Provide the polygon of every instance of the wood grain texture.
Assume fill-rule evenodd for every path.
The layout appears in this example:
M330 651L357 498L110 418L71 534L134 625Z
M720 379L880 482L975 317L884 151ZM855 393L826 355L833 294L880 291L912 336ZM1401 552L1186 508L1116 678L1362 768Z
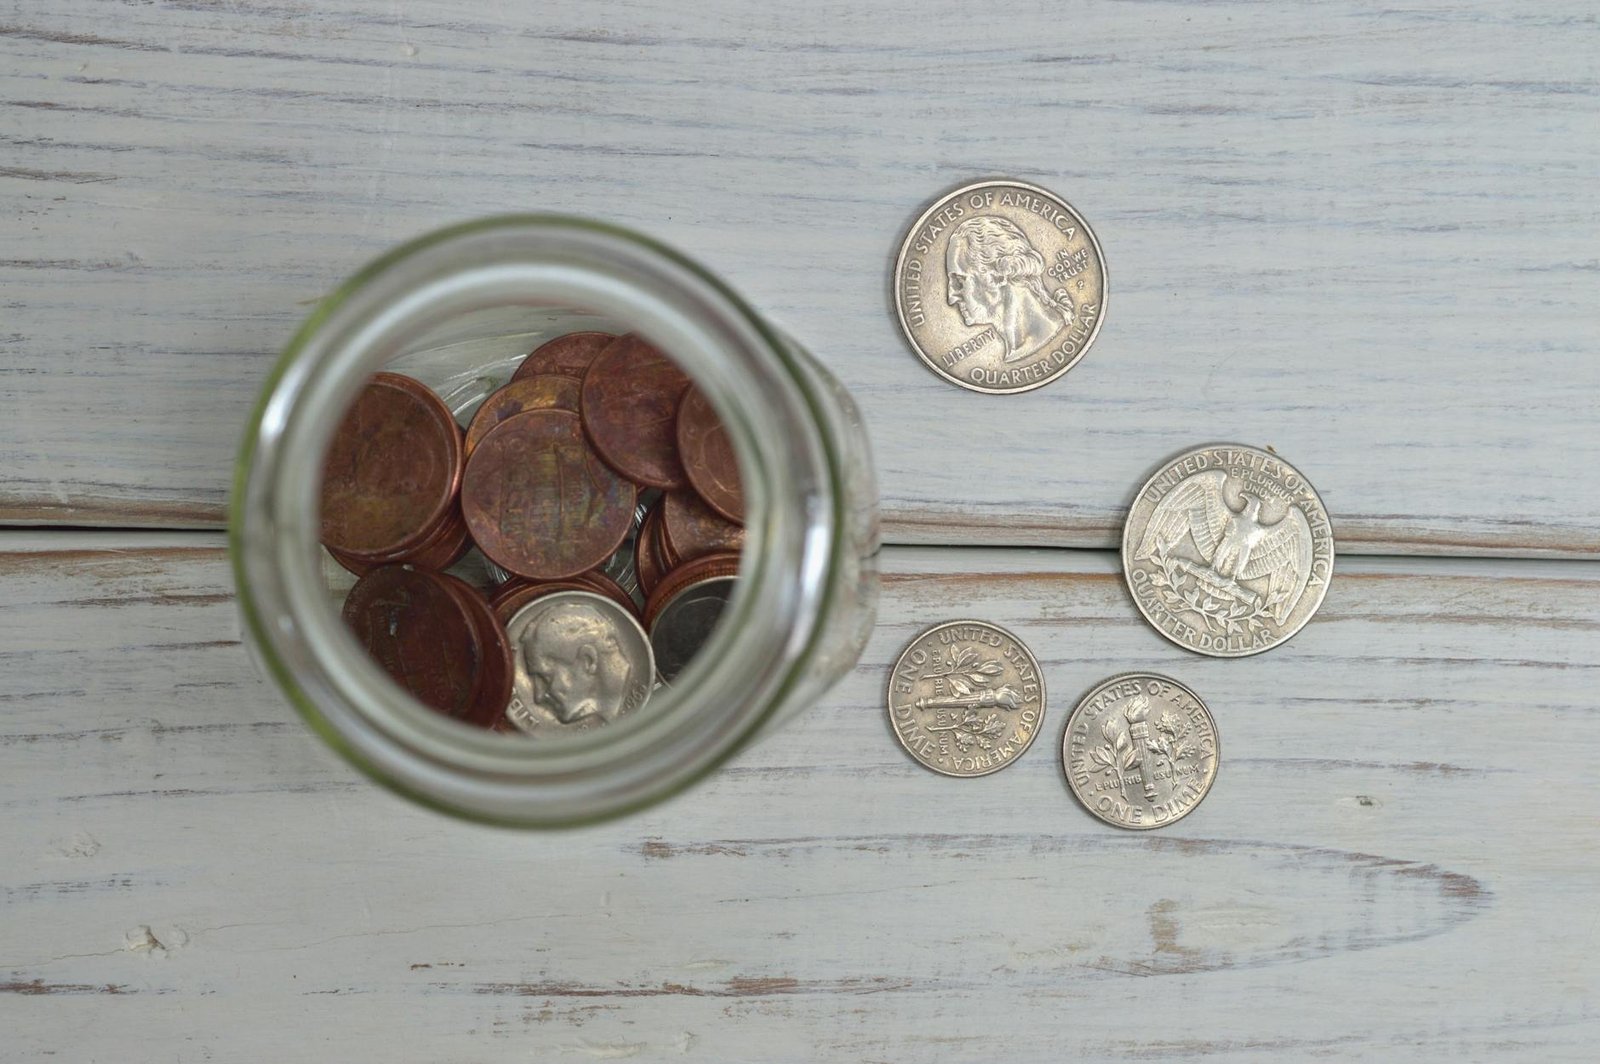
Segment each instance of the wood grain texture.
M221 522L231 455L260 380L309 306L368 257L429 227L491 212L550 209L599 215L652 232L709 264L832 366L860 399L875 437L891 541L1109 545L1135 487L1164 456L1214 438L1275 446L1322 489L1346 552L1593 555L1600 551L1600 435L1594 428L1600 203L1600 32L1590 5L1282 3L1010 5L821 3L775 6L624 3L544 5L282 0L16 3L0 14L0 464L0 521L207 527ZM1094 224L1108 257L1112 296L1098 345L1061 383L1005 399L963 393L925 372L898 335L888 298L887 270L903 228L926 200L962 180L1008 174L1056 189Z
M820 705L682 798L622 823L559 835L516 834L457 823L407 806L336 762L255 675L238 643L223 549L216 536L10 533L0 537L0 853L0 996L9 1060L272 1061L305 1055L350 1062L608 1059L733 1061L1589 1059L1600 1030L1600 959L1595 948L1600 732L1600 567L1575 562L1345 561L1320 616L1287 646L1248 662L1203 660L1174 649L1138 622L1108 553L894 549L886 552L882 621L861 665ZM1027 639L1043 663L1051 697L1043 737L1014 767L976 781L941 779L910 762L889 734L881 701L888 663L920 625L961 613L997 621ZM1135 836L1098 825L1072 803L1056 760L1068 708L1094 681L1129 667L1170 671L1208 698L1223 740L1216 788L1194 814L1168 830Z

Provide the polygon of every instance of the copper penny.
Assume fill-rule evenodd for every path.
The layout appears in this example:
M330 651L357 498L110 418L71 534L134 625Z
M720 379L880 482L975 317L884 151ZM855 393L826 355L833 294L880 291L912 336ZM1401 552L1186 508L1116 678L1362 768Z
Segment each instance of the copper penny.
M394 564L374 569L355 584L344 601L342 618L374 660L402 687L423 704L450 717L458 717L470 711L483 656L479 633L471 615L437 573Z
M715 511L694 491L685 490L668 493L664 498L662 509L662 530L670 563L677 565L708 554L741 551L744 543L744 528L726 519Z
M482 648L482 663L475 692L468 711L458 719L485 728L493 727L503 717L511 696L515 666L512 648L504 627L481 592L451 574L440 574L440 578L472 617Z
M728 520L743 523L744 499L735 450L726 428L709 401L699 389L692 386L684 395L676 420L676 438L681 460L690 484L717 513Z
M635 485L615 473L588 448L578 415L548 408L509 417L484 436L468 461L462 491L463 511L474 542L491 561L516 574L539 579L556 579L574 575L601 563L621 544L631 526L636 495Z
M452 506L439 526L421 543L412 549L384 556L374 560L328 548L330 555L345 569L360 576L382 565L403 563L426 569L445 570L463 558L471 545L467 527L458 506Z
M663 498L655 509L661 512L650 529L652 550L659 565L659 576L656 582L678 566L683 560L673 552L665 533L665 499Z
M652 630L662 611L676 595L694 584L712 579L737 576L740 565L740 556L732 553L719 553L705 556L677 567L660 581L655 590L649 595L644 614L644 623L647 632Z
M461 481L463 452L461 432L448 409L425 385L398 374L378 373L346 412L325 455L321 501L321 542L349 555L375 557L411 549L436 530L456 496Z
M647 514L639 532L635 546L636 554L636 571L641 591L647 598L669 568L661 552L659 533L662 505L658 502Z
M618 338L601 353L583 377L582 410L584 428L598 455L623 475L642 485L666 489L681 487L687 482L677 451L676 420L679 398L690 383L688 378L663 352L642 338L631 334Z
M505 626L526 605L546 595L567 591L579 591L595 593L594 587L576 580L539 581L514 580L513 582L498 590L492 600L492 606L498 620Z
M586 331L565 334L544 343L527 356L512 376L513 381L539 374L555 374L581 379L592 362L616 337L612 334L594 331Z
M600 594L615 602L637 618L640 608L619 585L598 570L590 570L564 580L554 581L530 581L518 578L496 590L490 601L496 612L504 623L508 623L516 609L504 610L502 604L515 600L517 608L540 595L559 591L584 590ZM530 596L527 591L534 588L539 592Z
M578 378L548 374L538 374L515 379L489 396L479 408L466 431L465 448L469 455L488 432L508 418L529 410L544 409L561 409L575 414L579 412L581 382Z

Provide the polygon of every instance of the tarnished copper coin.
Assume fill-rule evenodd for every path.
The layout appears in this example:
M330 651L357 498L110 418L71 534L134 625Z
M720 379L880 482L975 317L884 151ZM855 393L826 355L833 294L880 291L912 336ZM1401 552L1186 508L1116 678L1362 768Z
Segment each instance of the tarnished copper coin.
M480 642L482 660L473 697L467 710L458 719L481 727L492 728L503 718L511 697L515 666L513 651L504 627L481 592L453 575L439 574L440 578L472 618Z
M661 525L668 565L676 566L707 554L742 551L744 542L744 528L726 519L716 512L694 491L685 490L667 493L663 500Z
M677 567L663 578L649 596L644 613L645 631L652 631L664 608L683 590L702 581L736 576L740 566L740 555L731 553L719 553L705 556Z
M502 618L508 623L513 610L508 613L500 609L500 603L512 600L512 596L522 594L518 601L524 605L533 599L522 593L529 588L539 588L541 594L559 590L586 590L603 595L636 616L640 615L640 609L630 596L613 580L597 570L590 570L570 578L557 581L531 581L516 577L509 584L497 589L491 601Z
M546 374L537 374L514 380L490 395L478 409L466 431L465 447L469 456L484 435L508 418L527 411L539 409L561 409L575 414L579 412L581 382L578 378Z
M647 598L669 569L663 554L660 531L661 523L662 503L658 501L648 512L640 528L636 542L636 572L641 591Z
M735 449L725 427L709 401L698 388L692 386L684 395L677 415L676 436L681 461L690 484L717 513L728 520L743 523L744 499Z
M369 654L398 684L425 705L451 718L470 714L484 656L475 619L437 573L392 564L374 570L356 582L343 603L342 618Z
M556 579L574 575L602 563L623 540L631 526L637 488L597 458L586 443L578 415L553 409L521 413L505 420L483 437L468 461L462 491L463 512L474 542L490 560L518 575L541 579Z
M425 385L399 374L377 373L346 412L324 457L320 539L326 546L349 555L372 558L413 548L435 531L454 500L461 481L463 449L460 430L447 407Z
M582 412L584 429L599 456L615 469L638 484L665 489L679 488L688 482L677 452L676 418L679 400L690 383L688 377L660 350L639 336L629 334L617 339L591 364L583 379Z
M592 362L616 337L612 334L595 331L585 331L566 334L546 342L529 354L513 374L511 380L515 381L538 374L556 374L581 379Z
M516 579L497 590L491 601L493 610L498 620L503 624L509 624L511 619L528 604L546 595L569 591L596 593L594 588L586 583L574 579L550 581L531 581Z
M383 556L376 560L369 560L362 556L351 555L329 547L328 552L344 568L359 576L385 564L410 564L420 568L443 570L460 561L470 547L469 532L458 506L452 506L441 523L424 541L413 548Z

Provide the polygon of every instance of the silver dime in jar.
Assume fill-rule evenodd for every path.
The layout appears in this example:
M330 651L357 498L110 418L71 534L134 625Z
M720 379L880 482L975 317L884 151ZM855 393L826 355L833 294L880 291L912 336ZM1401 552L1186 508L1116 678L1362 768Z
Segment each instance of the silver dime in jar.
M1027 391L1055 380L1076 364L1096 338L1106 311L1107 275L1101 248L1086 222L1068 203L1046 190L1016 181L979 182L950 192L927 209L906 234L895 265L894 290L898 318L911 345L933 371L953 383L980 392L1003 394Z
M507 583L512 579L512 574L486 557L482 557L482 565L494 586L498 587Z
M998 771L1019 758L1037 736L1046 706L1045 684L1037 661L1026 645L1005 629L981 620L956 620L932 626L915 637L896 661L888 682L887 705L891 726L898 740L915 760L929 769L948 776L975 777Z
M1162 827L1190 814L1209 792L1217 774L1220 749L1215 723L1203 701L1184 684L1157 674L1133 673L1111 677L1087 693L1070 715L1063 740L1062 761L1071 792L1094 817L1114 826L1138 830Z
M1273 453L1240 444L1216 444L1193 449L1166 461L1142 487L1129 510L1122 541L1122 562L1127 583L1138 609L1158 632L1181 647L1213 657L1242 657L1266 651L1293 636L1310 620L1325 596L1333 572L1334 548L1332 525L1322 501L1304 475Z
M654 686L655 668L651 647L640 624L619 605L602 595L570 590L539 597L514 615L507 626L515 661L512 698L505 715L521 731L541 735L581 731L607 725L643 706Z
M653 620L649 634L660 677L665 684L673 681L710 638L736 585L737 577L719 576L695 582L673 596Z

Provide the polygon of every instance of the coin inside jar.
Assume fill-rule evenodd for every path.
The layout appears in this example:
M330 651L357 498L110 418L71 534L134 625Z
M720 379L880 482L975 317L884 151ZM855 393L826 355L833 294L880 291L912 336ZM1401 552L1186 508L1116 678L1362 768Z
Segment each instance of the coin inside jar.
M465 448L469 455L485 435L508 418L527 411L541 409L561 409L575 414L579 412L581 383L578 378L549 374L538 374L515 379L486 398L473 417L465 436Z
M453 719L471 715L483 659L483 646L473 615L437 574L394 564L376 569L359 579L343 602L342 618L369 655L405 690L423 704Z
M573 579L590 587L621 605L631 613L638 617L640 608L631 595L625 588L602 569L593 569L580 574Z
M480 591L451 574L439 573L438 577L472 619L481 650L481 665L474 692L467 709L456 717L464 722L492 729L502 721L512 693L514 661L506 630Z
M656 667L664 682L671 682L699 652L711 636L734 589L740 562L738 554L714 554L682 565L663 578L646 603L645 623L656 658Z
M743 549L745 531L743 527L728 520L716 512L694 491L685 490L666 493L663 499L661 523L661 531L669 565L676 565L713 553L737 552Z
M666 573L668 568L661 543L661 513L664 505L659 500L649 510L638 532L635 546L636 552L636 570L639 587L647 598Z
M471 547L470 536L458 504L452 504L444 519L425 539L413 547L382 554L352 555L327 546L328 553L345 569L359 576L385 564L410 564L420 568L439 570L446 569L462 559Z
M640 608L624 589L600 570L589 570L570 578L552 581L531 581L521 578L514 578L496 590L490 601L500 619L507 623L518 610L538 597L562 591L586 590L601 594L615 602L637 617Z
M514 650L515 672L513 695L505 714L518 729L538 736L585 730L611 723L639 709L648 700L655 681L655 664L651 646L637 620L617 603L592 591L569 591L540 596L516 612L506 627Z
M736 454L726 428L709 401L697 387L691 387L684 395L677 417L676 436L682 464L691 486L723 518L735 522L743 522L744 500Z
M599 460L588 447L578 416L565 411L548 409L526 412L507 419L486 434L468 460L462 491L462 509L474 542L490 560L518 575L542 579L565 578L601 564L618 548L632 524L636 487Z
M558 593L570 591L585 591L597 594L595 587L574 578L548 581L533 581L515 577L511 581L496 590L490 601L498 619L508 626L511 620L522 608L539 598Z
M548 341L537 348L526 357L512 376L513 381L540 374L556 374L581 380L589 366L601 352L617 338L613 334L595 331L585 331L565 334Z
M581 406L584 428L597 453L611 467L638 484L664 489L681 488L687 481L677 450L676 422L679 400L691 381L662 351L639 336L628 334L611 343L590 366L584 376Z
M429 537L447 517L462 478L462 433L446 406L424 384L397 374L379 373L364 388L340 422L324 458L320 524L320 540L331 549L368 561L404 553Z
M639 337L588 333L556 338L534 350L507 385L485 395L492 378L476 377L450 395L474 417L463 434L446 404L417 380L380 373L360 410L353 408L329 457L331 488L358 484L327 506L333 537L323 544L337 562L361 578L345 599L345 620L379 664L426 705L454 719L501 732L558 734L600 727L640 708L658 681L656 645L675 678L709 639L734 588L745 531L701 493L718 493L724 509L743 515L736 465L724 428L702 396L682 416L690 381L666 355ZM376 519L344 520L365 508L377 514L408 513L405 535L369 533L365 550L339 547L339 529L378 527ZM445 570L475 546L479 553L463 572L495 585L492 598ZM434 464L445 466L445 490L424 497L414 481L427 479ZM692 486L679 454L680 433L692 448L702 487ZM340 471L356 465L378 469L369 482Z

